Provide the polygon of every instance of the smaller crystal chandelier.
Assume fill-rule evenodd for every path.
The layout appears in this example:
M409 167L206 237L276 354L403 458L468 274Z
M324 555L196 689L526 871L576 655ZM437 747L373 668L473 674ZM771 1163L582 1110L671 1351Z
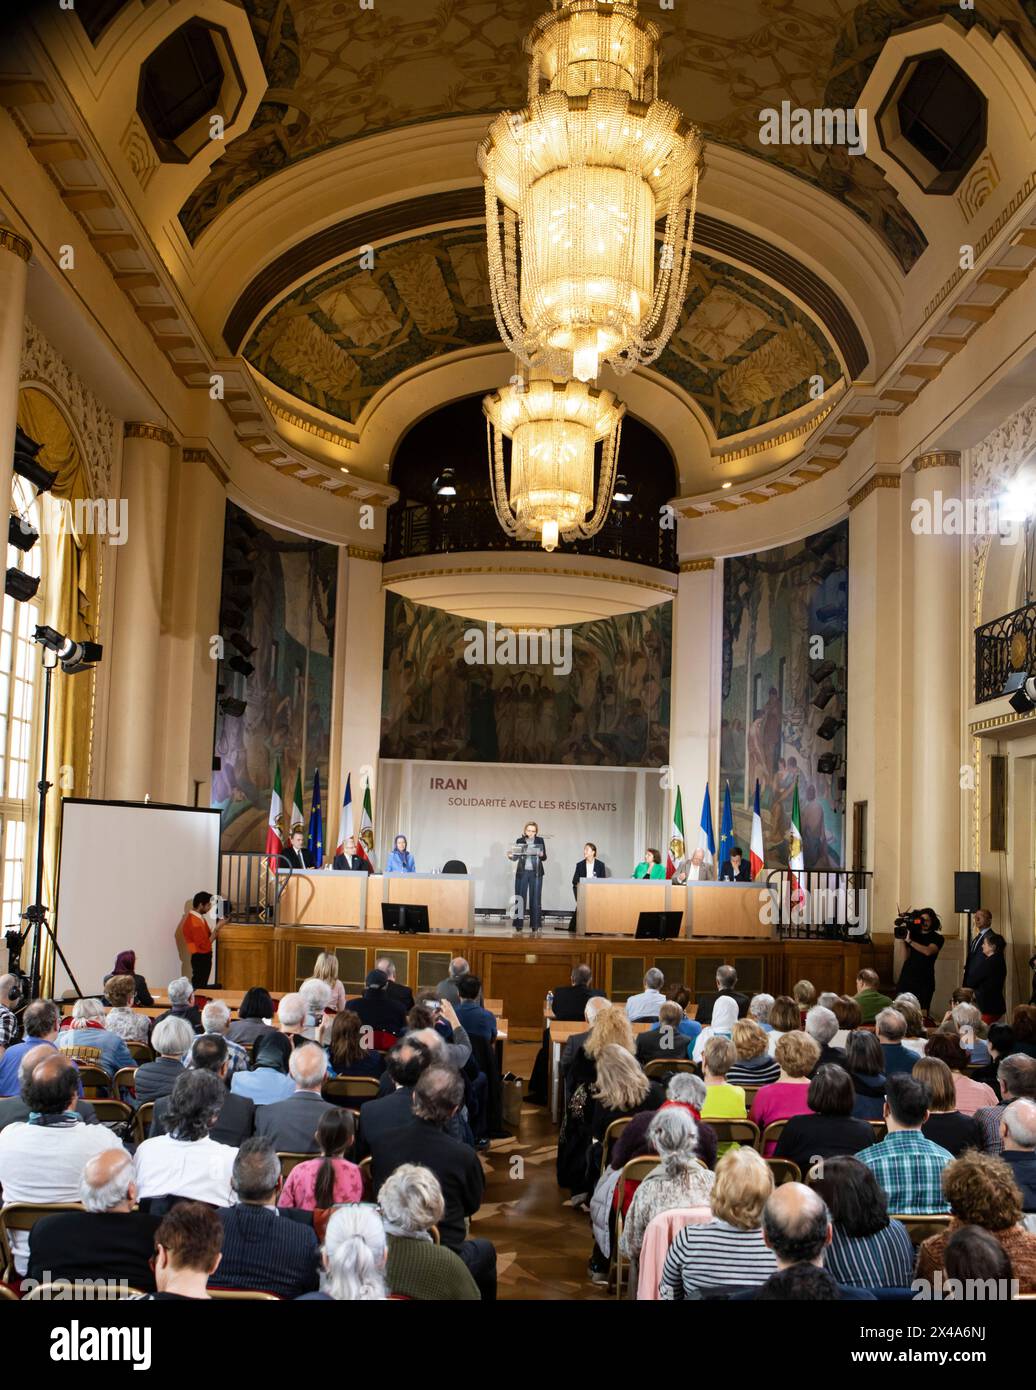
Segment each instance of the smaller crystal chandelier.
M613 394L578 381L557 382L544 374L536 374L527 382L521 379L484 399L494 505L504 533L519 540L538 540L548 552L556 548L560 539L586 539L602 527L611 503L624 407ZM506 480L503 443L504 436L511 440L510 489ZM603 444L597 490L594 486L596 444Z

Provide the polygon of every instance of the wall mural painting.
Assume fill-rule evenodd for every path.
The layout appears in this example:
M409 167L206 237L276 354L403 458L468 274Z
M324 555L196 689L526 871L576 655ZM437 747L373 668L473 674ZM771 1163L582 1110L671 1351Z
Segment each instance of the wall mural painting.
M338 547L277 529L228 502L222 569L221 633L225 652L219 682L227 696L247 702L243 714L225 714L217 702L214 751L221 765L213 774L211 804L221 808L224 850L263 850L275 767L280 762L284 808L290 807L298 769L301 773L307 812L316 768L326 795L330 740L333 650ZM246 658L256 668L249 676L234 671L228 663L235 655L244 655L252 647Z
M843 522L804 541L725 561L723 667L720 778L730 783L736 833L744 846L749 843L755 780L759 778L766 863L774 867L788 863L790 822L794 789L798 783L805 867L819 869L840 867L843 862L845 744L848 581L848 522ZM843 721L830 739L820 736L825 720ZM824 754L835 754L835 771L821 771L818 762ZM832 693L822 709L812 702L831 686Z
M389 592L386 605L381 750L382 757L459 761L660 767L668 762L672 636L670 602L643 611L555 630L552 651L533 648L511 664L507 664L506 631L428 607ZM491 664L484 660L491 649L497 659Z

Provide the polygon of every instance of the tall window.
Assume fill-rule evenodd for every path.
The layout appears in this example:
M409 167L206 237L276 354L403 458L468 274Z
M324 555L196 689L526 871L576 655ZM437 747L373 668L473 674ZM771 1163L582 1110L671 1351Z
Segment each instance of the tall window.
M37 759L37 699L40 664L38 651L32 637L34 626L42 620L42 584L32 601L20 602L5 594L0 625L0 849L2 853L2 926L18 923L25 901L25 882L31 829L34 822L33 781ZM40 510L34 490L24 479L15 476L12 488L12 507L17 515L40 531ZM8 547L7 567L17 568L34 577L40 577L42 540L25 553L11 543Z

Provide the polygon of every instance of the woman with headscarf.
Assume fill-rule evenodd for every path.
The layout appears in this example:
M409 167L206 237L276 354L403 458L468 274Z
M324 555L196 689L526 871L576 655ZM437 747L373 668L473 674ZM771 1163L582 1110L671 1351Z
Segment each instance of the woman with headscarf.
M730 996L720 996L714 1003L711 1023L702 1029L695 1041L693 1052L693 1061L700 1063L706 1046L711 1039L716 1036L732 1038L733 1029L738 1020L738 1001Z
M393 873L414 873L416 869L414 857L408 850L408 842L406 836L399 834L395 837L393 848L390 853L386 865L386 872Z
M145 1008L154 1006L154 1000L151 995L145 978L136 972L136 958L134 950L124 950L117 955L113 971L105 975L102 983L105 984L115 976L129 975L133 977L135 985L135 1006Z

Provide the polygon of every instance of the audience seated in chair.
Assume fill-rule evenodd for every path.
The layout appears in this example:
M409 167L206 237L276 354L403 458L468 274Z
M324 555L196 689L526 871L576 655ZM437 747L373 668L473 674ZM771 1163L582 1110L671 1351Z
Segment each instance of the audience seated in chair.
M854 999L860 1007L863 1025L873 1023L880 1012L892 1005L892 999L879 991L879 976L873 969L865 968L858 973L856 981L857 991Z
M635 1054L642 1067L652 1060L664 1060L683 1059L687 1057L690 1040L679 1032L680 1024L684 1017L682 1009L675 1003L667 1001L659 1006L657 1026L636 1036L635 1045Z
M16 1097L20 1094L21 1084L19 1073L23 1057L37 1046L57 1050L56 1041L61 1020L58 1008L52 1001L40 999L29 1004L22 1017L23 1041L7 1046L0 1058L0 1097Z
M201 1013L195 1002L194 986L187 977L181 976L169 983L167 992L171 1008L155 1019L155 1027L161 1021L169 1017L184 1018L191 1026L195 1033L200 1033L202 1029Z
M627 1017L631 1022L642 1021L658 1021L660 1007L667 1002L663 993L664 979L663 972L653 967L647 971L643 979L644 989L641 993L632 995L627 1000L625 1006Z
M248 1070L250 1062L248 1049L230 1038L231 1009L221 1000L211 1000L204 1007L201 1014L202 1030L201 1037L219 1037L224 1041L227 1051L227 1066L224 1075L229 1088L233 1077L237 1074ZM195 1064L192 1059L192 1050L187 1048L181 1060L186 1068Z
M832 1224L832 1238L824 1260L825 1268L841 1284L870 1289L905 1289L910 1287L915 1259L913 1244L905 1225L889 1218L888 1200L871 1169L849 1156L828 1158L808 1184L827 1204Z
M770 1030L767 1037L768 1051L773 1056L779 1037L785 1033L799 1031L800 1027L800 1012L798 1006L790 996L783 995L775 998L769 1016Z
M722 965L717 969L715 981L716 985L716 993L699 996L696 1019L704 1026L713 1024L713 1012L717 1001L722 998L732 998L737 1006L737 1017L743 1017L747 1014L750 1000L748 996L736 990L737 972L732 965Z
M220 1266L223 1235L223 1229L218 1213L210 1206L200 1201L186 1201L176 1205L163 1218L156 1231L155 1280L157 1292L143 1296L149 1301L209 1300L208 1282Z
M952 1074L958 1110L964 1115L973 1116L977 1111L994 1107L997 1103L997 1096L991 1087L970 1077L966 1072L969 1064L968 1053L961 1047L959 1035L936 1032L926 1041L925 1056L940 1059L948 1066Z
M638 1279L638 1260L647 1225L659 1212L680 1208L708 1205L715 1178L713 1173L698 1162L698 1126L687 1110L679 1106L665 1106L653 1114L647 1133L648 1143L659 1158L659 1167L640 1182L624 1217L620 1249L629 1261L629 1287L635 1292Z
M187 1070L206 1071L218 1079L223 1089L223 1098L217 1122L210 1133L214 1142L236 1148L254 1132L257 1110L249 1098L227 1091L229 1060L226 1038L213 1034L202 1034L194 1040L189 1055L191 1066ZM168 1116L171 1108L172 1096L156 1101L149 1136L154 1137L169 1132Z
M412 1095L420 1075L432 1064L432 1048L412 1035L399 1040L388 1054L386 1061L386 1075L394 1088L391 1093L366 1103L361 1111L356 1148L357 1158L369 1156L374 1145L389 1132L414 1122Z
M354 1147L355 1122L350 1110L333 1107L321 1114L315 1134L321 1156L296 1164L288 1176L277 1202L282 1207L311 1211L362 1200L363 1182L359 1168L346 1157Z
M878 1014L875 1024L876 1035L882 1049L883 1057L883 1071L887 1078L895 1074L910 1074L919 1053L904 1046L903 1041L906 1035L907 1024L902 1014L892 1008L886 1008Z
M365 1077L380 1078L385 1068L384 1055L372 1047L372 1030L362 1023L357 1012L347 1009L335 1016L332 1026L328 1045L329 1073L332 1077Z
M38 1283L63 1280L121 1280L127 1287L147 1291L154 1289L155 1281L151 1264L159 1218L135 1209L138 1195L132 1157L121 1147L106 1150L89 1159L83 1169L79 1195L84 1212L62 1212L37 1220L29 1235L28 1277Z
M457 1113L465 1096L462 1077L454 1070L434 1063L419 1075L412 1097L415 1122L376 1137L372 1144L372 1171L375 1193L401 1164L415 1163L435 1173L443 1193L445 1209L440 1228L441 1243L455 1251L467 1265L484 1299L496 1299L496 1252L488 1240L467 1238L466 1222L480 1207L485 1183L482 1165L473 1150L447 1134L446 1125Z
M274 1032L273 1021L276 1011L274 1002L268 991L259 987L252 987L244 995L237 1011L237 1018L230 1025L229 1038L247 1049L253 1048L258 1038L266 1034Z
M875 1135L868 1122L851 1117L855 1097L852 1083L847 1072L840 1065L828 1064L819 1067L810 1078L806 1099L810 1113L798 1114L788 1120L776 1143L773 1156L788 1159L795 1163L804 1177L817 1160L827 1160L840 1155L852 1155L873 1144Z
M105 1017L105 1025L108 1030L127 1041L148 1043L151 1030L151 1020L145 1015L135 1012L133 1007L136 1002L136 986L133 974L110 976L105 983L105 996L110 1006Z
M70 1019L64 1020L58 1034L58 1045L63 1054L80 1064L98 1067L111 1077L122 1067L135 1067L134 1058L127 1047L124 1038L106 1028L104 1007L96 998L83 998L75 1001Z
M406 1010L398 1000L387 996L388 977L381 970L372 970L367 975L363 997L349 1001L346 1007L359 1015L361 1022L373 1030L375 1046L391 1046L392 1039L404 1033L406 1026Z
M0 1133L0 1183L5 1207L15 1203L46 1205L78 1202L83 1168L89 1159L109 1149L123 1150L119 1139L103 1125L86 1125L77 1112L79 1077L75 1064L51 1047L34 1047L23 1097L34 1119L30 1122L13 1122ZM29 1240L27 1231L11 1231L10 1241L16 1272L24 1276L27 1267Z
M593 1016L589 1033L571 1058L565 1078L566 1104L559 1137L556 1166L558 1185L571 1191L573 1205L581 1204L593 1189L597 1174L589 1175L589 1153L593 1138L591 1131L593 1100L591 1089L596 1081L599 1055L607 1046L622 1046L632 1057L635 1045L632 1026L622 1006L592 1000L587 1003L587 1014Z
M727 1074L727 1080L729 1085L758 1087L774 1083L780 1077L780 1066L768 1050L768 1035L753 1018L747 1017L734 1023L731 1038L737 1053L737 1059Z
M762 1131L771 1123L809 1112L808 1096L811 1076L816 1067L820 1053L819 1045L802 1030L785 1034L778 1040L774 1055L781 1069L778 1081L758 1089L750 1109L749 1117ZM766 1145L764 1156L772 1156L776 1142L771 1140Z
M884 1070L884 1055L882 1047L875 1034L863 1029L857 1029L850 1033L846 1041L846 1069L852 1081L855 1095L853 1114L856 1119L877 1120L883 1118L887 1080Z
M250 1100L255 1107L272 1104L286 1099L295 1093L295 1083L288 1072L293 1053L290 1041L283 1033L267 1030L258 1036L252 1048L254 1063L252 1070L236 1072L230 1084L232 1094Z
M823 1272L824 1256L833 1234L831 1218L826 1204L818 1194L803 1184L791 1182L778 1187L767 1200L763 1214L763 1231L765 1243L774 1252L778 1270L760 1288L732 1295L735 1300L762 1300L806 1297L817 1298L873 1301L874 1297L869 1291L850 1285L839 1285L829 1273L830 1285L797 1268L802 1265L814 1266L818 1272Z
M55 1049L44 1044L37 1044L21 1054L21 1059L18 1071L20 1095L0 1100L0 1133L12 1123L28 1121L30 1109L25 1099L26 1091L33 1070L38 1063L48 1057ZM97 1124L98 1120L91 1102L81 1097L77 1100L76 1111L85 1124Z
M660 1299L670 1301L701 1298L707 1291L724 1291L761 1286L776 1269L776 1259L763 1240L761 1221L764 1205L773 1190L773 1177L764 1160L751 1148L738 1148L724 1155L718 1162L711 1198L713 1220L703 1225L688 1225L676 1235L667 1255L658 1291Z
M967 1297L967 1284L981 1287L983 1301L1013 1299L1015 1284L1011 1261L1002 1244L988 1231L977 1225L964 1225L952 1232L945 1245L943 1260L945 1279L942 1289L943 1298ZM957 1281L959 1293L952 1282Z
M942 1192L942 1171L953 1158L948 1151L926 1139L921 1131L929 1115L930 1093L925 1085L911 1076L896 1074L888 1078L884 1116L888 1132L883 1140L859 1152L857 1158L873 1171L888 1200L889 1211L895 1215L934 1214L948 1211L948 1206Z
M701 1111L702 1119L745 1119L747 1115L745 1090L741 1087L728 1084L727 1077L730 1069L737 1060L737 1051L731 1039L715 1036L706 1043L702 1058L703 1079L706 1091Z
M818 1005L808 1011L803 1031L817 1043L820 1051L817 1067L829 1064L845 1065L846 1059L844 1050L832 1045L834 1039L839 1030L838 1019L832 1009Z
M653 1115L673 1106L682 1107L695 1122L698 1129L697 1154L710 1170L714 1170L717 1157L717 1138L712 1126L701 1120L701 1111L707 1095L705 1084L699 1077L687 1072L680 1072L671 1077L666 1088L666 1099L657 1112L645 1111L633 1116L613 1145L610 1163L619 1170L631 1159L654 1151L647 1137Z
M1001 1126L1002 1115L1008 1104L1017 1099L1027 1099L1036 1101L1036 1060L1021 1054L1010 1053L1001 1057L997 1062L997 1082L1001 1099L1000 1104L980 1109L974 1117L982 1129L984 1151L997 1155L1003 1150ZM990 1042L995 1051L993 1039L995 1029L990 1029Z
M259 1106L256 1112L255 1128L257 1135L269 1138L278 1153L311 1153L317 1150L317 1128L322 1115L334 1107L322 1099L321 1090L327 1071L327 1057L324 1049L315 1043L307 1042L292 1051L288 1069L296 1087L294 1094L283 1100Z
M1022 1209L1027 1214L1036 1213L1036 1103L1027 1099L1018 1099L1009 1104L1001 1116L1002 1157L1008 1164L1022 1197Z
M1022 1294L1036 1294L1036 1236L1022 1227L1022 1200L1010 1167L1003 1159L969 1150L947 1165L942 1174L942 1189L952 1217L949 1230L930 1237L922 1243L918 1251L917 1278L932 1281L937 1271L944 1271L946 1247L952 1235L963 1226L978 1226L988 1231L999 1243L1010 1260L1013 1275Z
M220 1207L231 1205L231 1178L237 1148L216 1141L212 1135L228 1097L225 1085L218 1075L207 1069L186 1070L175 1085L163 1118L168 1132L146 1139L137 1149L134 1160L139 1199L155 1199L157 1205L166 1197L182 1197Z
M161 1100L169 1096L177 1080L185 1070L182 1060L183 1055L190 1047L196 1035L192 1026L186 1019L168 1015L156 1023L152 1031L151 1044L156 1054L155 1061L139 1064L134 1079L135 1098L138 1105Z
M289 1213L277 1210L282 1187L281 1165L277 1153L268 1139L255 1137L245 1141L235 1155L232 1182L236 1203L219 1211L223 1227L222 1261L211 1282L221 1288L271 1292L283 1298L294 1298L318 1288L319 1243L310 1221L289 1219Z
M944 1148L955 1157L968 1148L982 1149L982 1129L973 1116L962 1114L958 1106L953 1074L947 1064L938 1056L919 1058L912 1070L912 1076L924 1084L929 1090L929 1115L922 1129L924 1137Z
M322 1251L323 1273L320 1291L303 1294L300 1301L385 1301L389 1296L385 1273L388 1254L387 1239L382 1218L376 1209L363 1205L347 1205L335 1209L328 1222Z
M387 1283L392 1295L420 1301L478 1301L482 1296L465 1262L454 1251L434 1240L431 1231L444 1217L445 1203L438 1179L430 1169L414 1164L403 1164L380 1187L378 1202L388 1242Z

